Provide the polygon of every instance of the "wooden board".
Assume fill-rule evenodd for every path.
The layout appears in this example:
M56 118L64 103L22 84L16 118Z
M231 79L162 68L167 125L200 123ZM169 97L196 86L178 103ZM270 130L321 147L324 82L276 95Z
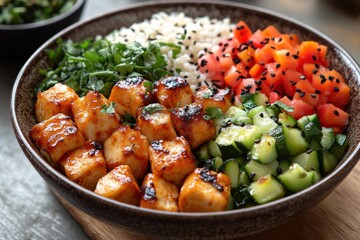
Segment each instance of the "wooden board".
M359 162L350 174L336 189L336 190L317 206L295 218L287 223L270 230L245 238L248 240L256 240L269 239L286 240L290 239L295 240L313 239L322 240L351 240L360 239L360 164ZM59 198L70 213L80 224L84 230L92 239L107 240L117 239L128 240L141 240L141 238L135 234L114 228L97 220L81 211L71 206L63 199Z

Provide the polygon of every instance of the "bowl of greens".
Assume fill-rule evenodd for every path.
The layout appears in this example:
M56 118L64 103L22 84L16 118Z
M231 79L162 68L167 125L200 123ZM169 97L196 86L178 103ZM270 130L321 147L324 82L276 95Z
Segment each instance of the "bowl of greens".
M11 1L5 0L0 2L0 33L1 37L0 42L0 49L2 53L2 58L26 58L40 46L44 42L56 33L79 20L86 1L84 0L37 0L33 1L17 0Z

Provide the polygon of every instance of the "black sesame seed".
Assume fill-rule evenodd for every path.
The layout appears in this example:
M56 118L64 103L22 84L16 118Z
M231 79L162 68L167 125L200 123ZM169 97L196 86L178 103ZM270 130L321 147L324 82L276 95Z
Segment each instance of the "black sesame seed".
M331 82L334 78L334 76L330 76L328 77Z
M315 74L319 71L318 70L314 69L313 72L313 74Z
M284 55L289 56L290 56L290 52L288 52Z
M300 97L304 97L306 93L305 92L301 92L300 95Z
M292 81L291 84L291 86L295 86L297 83L298 82Z
M276 69L279 69L281 65L278 63L276 65Z
M336 82L336 83L340 83L340 81L337 77Z
M275 73L271 73L271 75L270 73L271 77L275 77Z
M189 56L190 58L194 58L194 56L192 52Z
M312 149L308 149L306 152L308 154L310 154L314 151Z
M295 91L299 93L303 92L300 90L302 89L296 89Z
M297 55L292 55L294 59L298 59L300 57Z
M317 64L315 64L315 68L316 66L317 70L320 66Z
M335 85L334 90L335 92L339 92L339 88L336 86Z
M321 91L317 90L315 90L316 95L317 94L321 94Z
M310 95L312 98L316 98L316 94L312 94Z
M339 116L339 112L336 110L335 109L333 113L335 114L333 115Z
M276 49L275 46L271 46L270 48L272 49Z
M261 140L259 139L257 139L253 142L256 144L260 143Z
M315 62L317 59L315 55L312 55L312 58Z

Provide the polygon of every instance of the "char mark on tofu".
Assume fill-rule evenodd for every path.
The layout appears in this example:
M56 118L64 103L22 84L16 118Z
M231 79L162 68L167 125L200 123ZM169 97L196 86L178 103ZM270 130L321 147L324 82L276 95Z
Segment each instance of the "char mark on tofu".
M100 178L107 174L105 159L103 155L103 151L99 147L100 144L95 142L86 142L83 146L65 155L60 161L60 166L62 170L68 178L72 181L77 183L87 189L94 191L97 183Z
M125 80L122 80L116 83L116 84L112 89L109 98L109 102L113 102L116 104L115 108L117 113L120 115L124 115L129 114L133 117L136 117L138 113L138 109L145 106L149 104L153 101L153 96L152 89L149 85L153 86L151 82L141 77L137 76L135 77L130 77Z
M95 193L105 197L113 199L121 202L139 206L141 194L140 189L137 183L129 166L125 165L120 165L101 178L98 182L96 186Z
M153 174L180 187L187 174L191 172L196 168L195 163L195 159L191 151L191 149L188 143L184 137L177 137L170 141L165 141L161 140L152 142L149 149L151 169Z
M211 183L216 189L220 191L224 191L224 187L222 185L218 184L217 179L217 174L215 172L211 171L210 170L206 168L202 168L201 170L200 168L200 177L203 181Z
M219 89L215 87L202 86L195 96L195 102L197 102L203 105L205 109L210 107L217 108L221 109L223 113L224 112L231 106L234 101L234 96L233 92L230 88L220 89Z
M178 210L178 190L177 186L149 172L145 177L142 183L141 192L140 206L142 207L159 210L177 212Z
M192 103L194 104L187 105L181 108L177 108L173 109L171 115L173 123L178 134L185 137L189 143L192 149L194 149L204 143L209 141L214 138L216 134L216 130L214 125L212 121L204 118L205 113L203 105L196 103Z
M155 87L154 94L157 101L166 108L171 109L177 107L181 107L188 104L193 103L194 97L190 86L186 80L180 77L167 77L163 79L154 83Z
M60 113L42 122L35 125L30 132L30 137L35 143L38 147L43 156L51 163L49 164L55 165L60 160L62 156L68 152L76 149L80 147L85 143L85 139L75 125L70 116L67 116L61 113Z

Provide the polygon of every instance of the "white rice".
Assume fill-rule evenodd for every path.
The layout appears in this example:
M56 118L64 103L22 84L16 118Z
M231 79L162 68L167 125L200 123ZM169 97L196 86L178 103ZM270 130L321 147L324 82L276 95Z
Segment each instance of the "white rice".
M172 59L172 53L171 48L163 46L161 50L168 62L168 70L176 72L176 69L181 69L180 76L186 78L193 90L201 83L205 81L211 83L207 76L197 71L197 63L198 57L206 51L211 50L211 47L224 38L228 38L232 36L232 30L233 26L230 22L229 18L221 19L210 19L209 17L193 18L188 17L183 13L173 13L169 14L162 12L153 15L151 19L138 23L134 23L128 28L122 28L113 32L105 37L110 41L116 43L120 42L123 43L138 42L147 47L149 43L153 41L164 42L169 42L181 46L182 50L176 59Z

